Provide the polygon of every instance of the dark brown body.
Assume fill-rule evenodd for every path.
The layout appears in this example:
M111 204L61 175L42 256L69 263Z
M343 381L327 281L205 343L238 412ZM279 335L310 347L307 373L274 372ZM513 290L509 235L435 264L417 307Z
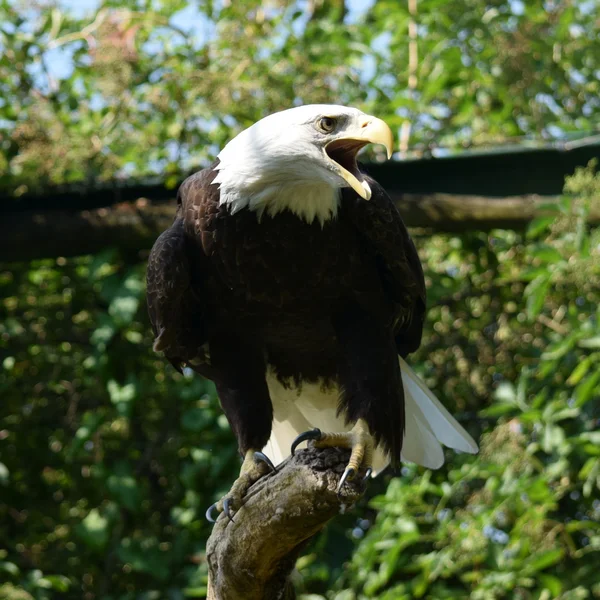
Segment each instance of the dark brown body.
M158 338L156 344L177 368L186 363L215 381L223 407L238 438L241 451L263 447L270 435L272 411L265 378L266 368L272 367L282 381L333 380L344 388L340 406L350 421L365 418L373 434L398 461L402 440L404 407L397 354L405 355L419 347L425 304L423 277L417 253L392 202L374 181L372 201L363 201L351 190L345 190L337 217L325 223L307 223L288 211L259 219L248 208L231 215L227 206L219 206L219 187L210 183L216 174L211 167L189 178L180 188L178 213L173 227L160 237L151 254L148 272L148 299L150 315Z

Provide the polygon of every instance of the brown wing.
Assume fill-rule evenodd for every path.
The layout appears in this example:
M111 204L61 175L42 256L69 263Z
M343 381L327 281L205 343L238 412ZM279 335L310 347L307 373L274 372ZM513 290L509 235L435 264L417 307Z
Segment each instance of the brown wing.
M374 179L367 178L373 194L368 202L362 199L352 190L344 189L344 199L353 202L352 215L358 231L364 242L375 256L379 274L385 294L394 302L397 308L394 332L398 353L403 357L417 350L421 342L426 306L426 290L422 266L413 242L396 207L386 192Z
M196 239L194 230L188 226L190 209L202 203L203 193L210 193L209 189L197 183L205 178L202 171L183 182L178 194L178 209L173 225L159 236L150 253L147 271L147 302L149 314L155 336L154 351L163 351L167 359L180 371L183 364L195 361L194 368L202 372L197 363L203 359L205 352L203 348L207 341L207 330L202 295L205 265L201 242Z

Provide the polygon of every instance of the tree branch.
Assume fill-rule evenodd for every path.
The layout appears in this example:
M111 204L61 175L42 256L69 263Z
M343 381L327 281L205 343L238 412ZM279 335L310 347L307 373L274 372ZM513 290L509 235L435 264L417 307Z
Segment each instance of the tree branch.
M125 251L137 251L151 248L158 235L172 224L175 208L175 202L153 201L140 199L135 202L123 202L109 207L83 211L45 210L14 212L2 215L0 222L0 261L5 262L64 256L74 256L97 252L113 246ZM540 213L539 205L557 201L556 197L531 195L500 198L446 194L403 194L390 192L408 226L443 232L462 232L466 230L487 231L496 228L523 229L533 217ZM600 214L592 215L592 223L600 223Z
M408 24L408 35L409 39L408 46L409 53L408 76L408 87L410 98L417 105L419 104L416 97L416 91L418 83L418 38L417 15L417 0L408 0L409 19ZM411 123L416 119L412 110L411 113L402 124L400 133L399 146L400 156L405 158L408 151L411 131Z
M150 248L160 233L171 225L175 211L175 203L158 202L154 203L141 199L135 202L120 203L109 207L83 211L43 210L16 212L3 215L0 224L0 261L16 261L63 256L74 256L97 252L112 247L128 251L136 251Z
M278 472L263 478L250 489L243 506L234 516L234 522L230 522L224 515L220 516L207 543L207 553L209 568L209 587L208 600L291 600L296 597L289 577L300 551L308 540L322 529L328 521L357 501L364 491L364 484L358 480L345 484L340 499L336 494L337 485L349 458L349 451L336 448L322 449L310 448L299 452L280 467Z

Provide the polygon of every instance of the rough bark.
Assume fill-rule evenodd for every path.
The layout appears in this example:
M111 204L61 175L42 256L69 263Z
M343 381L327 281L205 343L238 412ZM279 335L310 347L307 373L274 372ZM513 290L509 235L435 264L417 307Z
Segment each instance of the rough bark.
M234 516L234 522L230 522L224 515L220 516L207 543L207 555L209 567L209 587L208 600L293 600L295 595L290 576L299 553L306 542L342 511L346 510L360 498L365 486L361 481L347 482L339 498L336 493L337 485L349 458L349 451L335 448L323 449L310 448L299 452L281 466L277 472L263 478L250 489L243 506Z
M175 209L175 202L150 202L144 198L134 202L126 202L103 208L76 212L57 210L15 212L0 216L0 261L6 262L79 255L97 252L113 246L128 252L149 249L160 233L171 225ZM408 227L445 232L461 232L467 230L487 231L496 228L523 229L532 218L540 213L540 205L555 202L557 198L532 195L498 198L444 194L419 195L391 193ZM593 215L592 221L600 222L600 215Z

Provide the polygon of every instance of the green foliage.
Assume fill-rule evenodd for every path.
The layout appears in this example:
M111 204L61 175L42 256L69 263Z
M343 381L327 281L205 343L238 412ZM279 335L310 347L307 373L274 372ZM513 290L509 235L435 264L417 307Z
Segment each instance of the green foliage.
M418 0L416 16L405 1L378 0L362 9L345 10L343 2L203 2L138 0L134 3L100 0L96 11L62 11L61 2L0 0L0 188L18 195L46 185L158 174L174 186L182 172L206 163L235 132L269 112L301 102L353 103L386 119L401 135L403 146L421 151L433 144L449 146L506 142L523 135L532 140L562 138L574 130L595 131L599 126L597 2L528 2L497 0ZM372 482L366 502L332 524L298 563L298 587L308 600L443 598L566 600L600 598L597 570L600 546L600 327L600 232L587 227L588 215L599 212L600 182L590 166L568 180L560 207L535 220L525 234L508 230L417 239L428 281L430 310L423 345L413 361L421 375L482 443L477 457L449 455L445 468L432 473L407 464L397 479L388 474ZM0 599L137 600L203 598L206 592L205 540L210 532L203 511L228 488L239 466L234 441L209 382L177 373L153 352L144 299L144 256L133 259L108 250L100 255L0 267Z
M97 1L95 10L65 11L62 0L28 1L0 0L0 188L18 194L50 184L99 181L123 176L160 174L173 186L182 172L206 163L233 133L269 113L298 103L329 102L357 105L383 118L401 134L401 149L500 143L523 135L535 141L560 138L574 131L592 132L599 128L599 41L597 36L598 2L529 2L501 0L418 0L416 15L410 13L407 2L392 0L346 4L339 0L300 2L241 0L234 2L189 2L182 0Z
M597 566L600 547L600 378L599 374L600 232L588 228L584 222L600 196L600 178L588 167L569 179L559 213L534 222L525 234L503 231L417 239L428 280L431 306L423 347L413 361L427 382L482 443L478 456L448 455L448 465L435 473L406 464L399 478L384 475L371 484L368 499L350 514L337 519L299 562L298 586L308 599L356 600L366 598L450 598L543 600L599 597ZM239 468L234 441L209 384L196 377L181 376L152 352L143 296L144 262L131 264L111 251L92 257L39 261L0 272L3 317L0 321L0 527L0 597L10 600L53 597L122 600L138 598L204 598L206 583L204 545L210 529L202 513L228 487ZM544 276L543 294L532 283Z
M143 295L144 263L128 264L111 251L94 257L40 261L1 272L0 278L3 316L0 326L0 487L0 538L4 547L0 552L0 598L50 598L60 591L61 597L128 598L132 590L174 590L169 597L184 597L182 590L191 586L197 591L185 597L197 597L205 584L205 568L200 555L210 530L203 516L206 508L235 476L238 467L235 442L216 402L212 385L198 378L182 377L151 352L151 339Z

